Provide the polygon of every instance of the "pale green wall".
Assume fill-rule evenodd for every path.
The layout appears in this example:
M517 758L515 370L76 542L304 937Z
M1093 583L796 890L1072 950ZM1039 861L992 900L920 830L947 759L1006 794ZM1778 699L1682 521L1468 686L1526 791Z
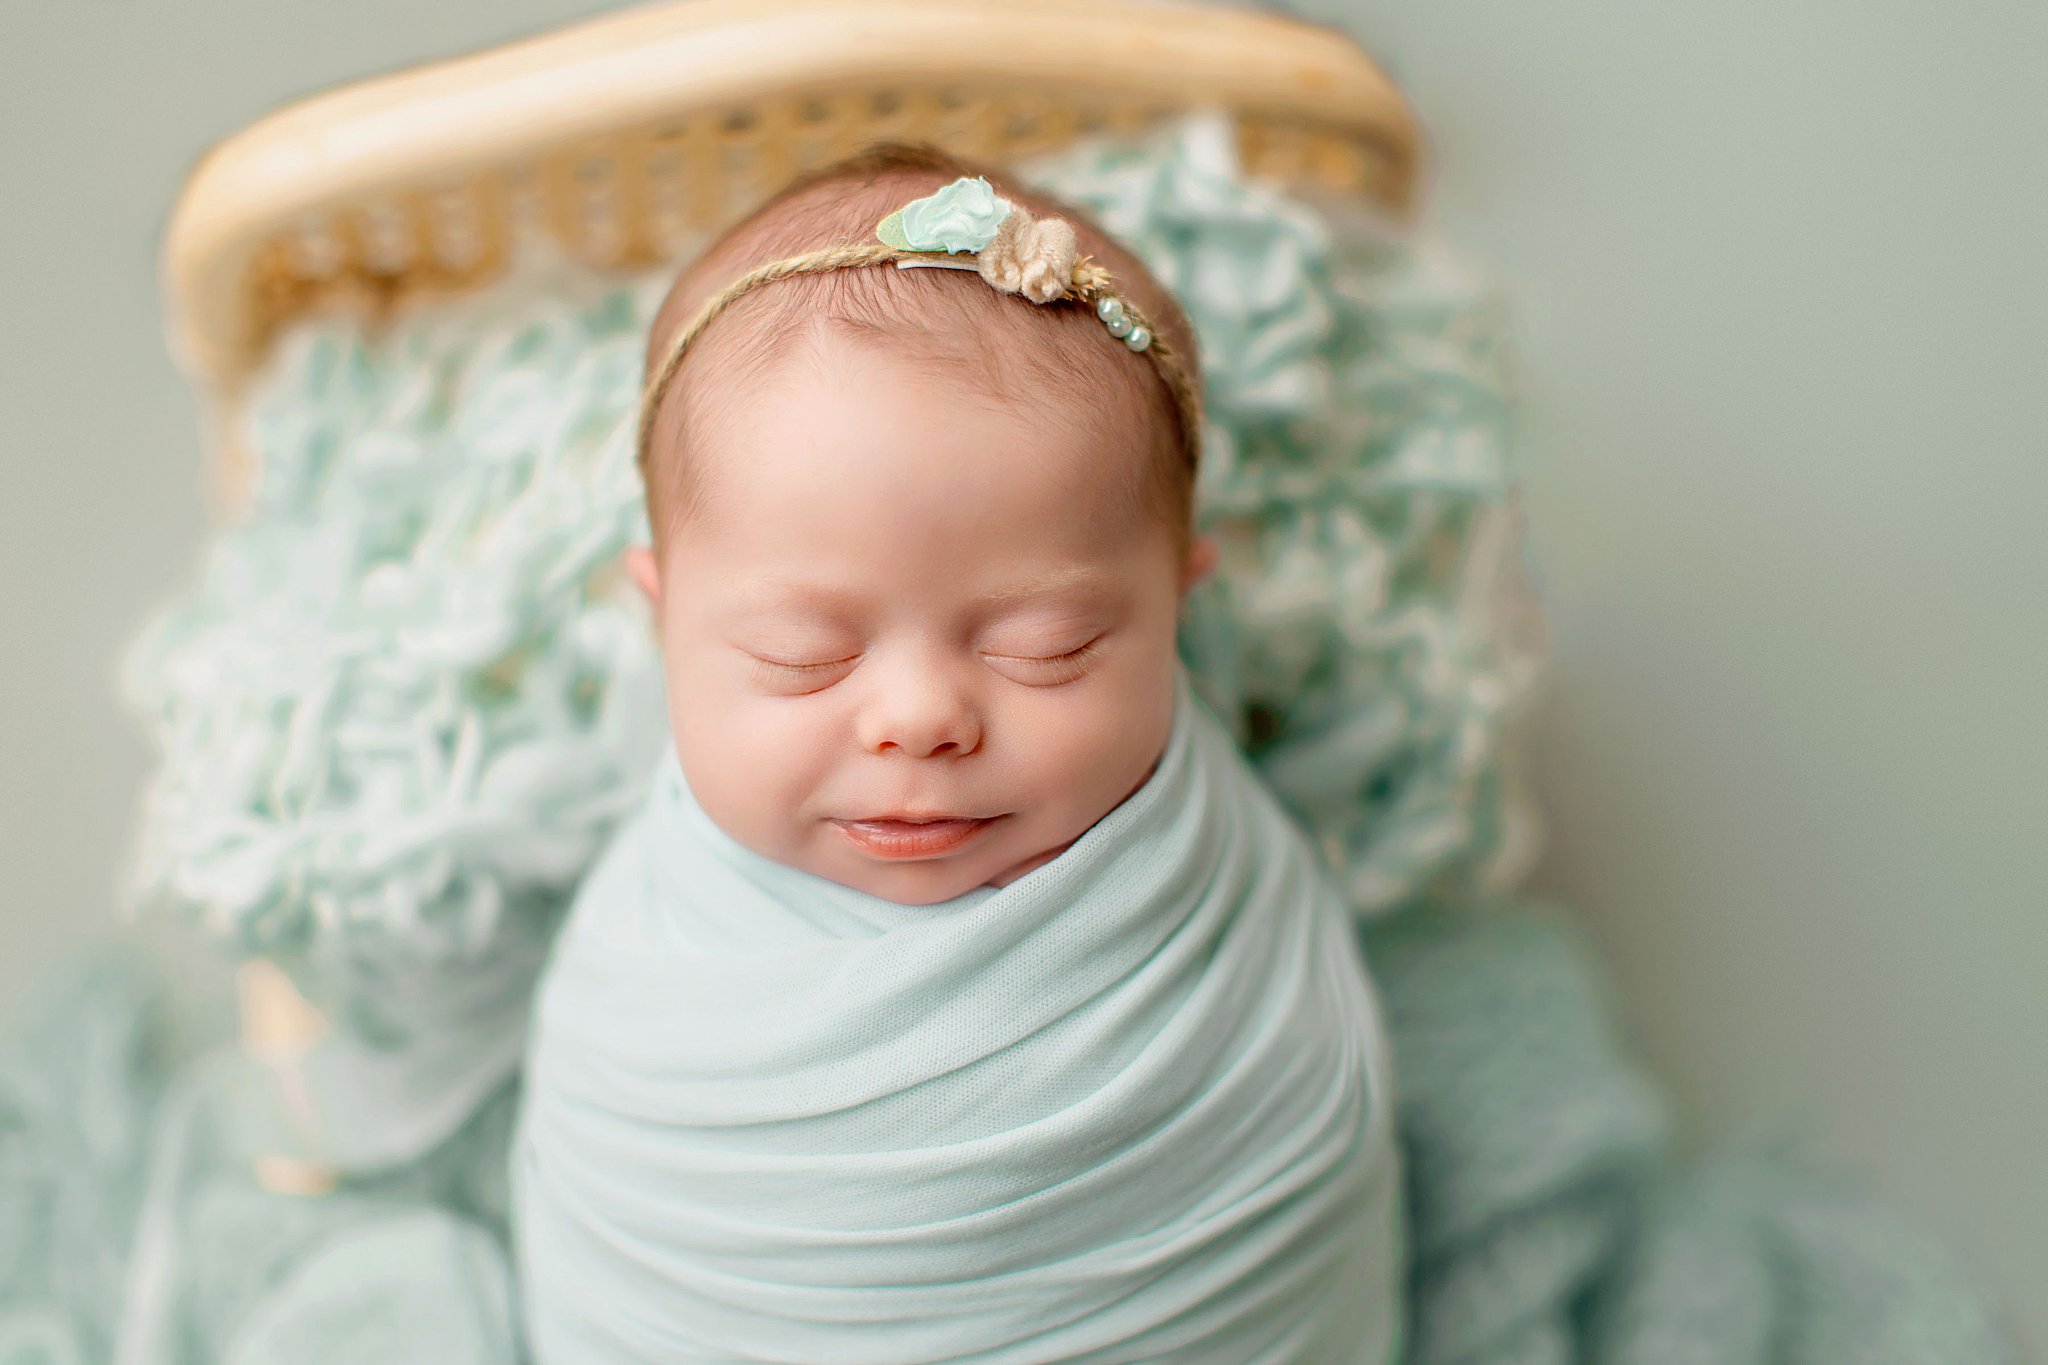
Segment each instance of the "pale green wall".
M1696 1136L1784 1126L1813 1134L1949 1238L2007 1292L2039 1353L2048 1340L2048 685L2048 5L1594 0L1317 0L1302 12L1346 19L1392 66L1434 134L1433 219L1506 278L1517 310L1526 394L1522 464L1558 658L1538 746L1555 842L1541 882L1588 915L1617 968L1625 1007L1659 1069L1680 1087Z
M1526 484L1559 657L1539 747L1556 840L1543 882L1587 914L1615 963L1622 1004L1701 1135L1792 1124L1872 1175L2004 1288L2038 1344L2048 1341L2048 990L2048 728L2038 707L2048 675L2048 395L2048 6L1587 0L1309 0L1302 11L1349 22L1396 69L1432 129L1435 221L1509 281L1524 351ZM12 656L0 682L0 844L12 881L0 912L0 995L10 994L61 945L102 927L144 757L102 684L114 649L161 590L187 572L200 534L194 413L163 352L153 268L157 231L190 160L209 144L287 97L604 9L593 0L131 3L0 0L0 295L10 308L0 383L0 600Z

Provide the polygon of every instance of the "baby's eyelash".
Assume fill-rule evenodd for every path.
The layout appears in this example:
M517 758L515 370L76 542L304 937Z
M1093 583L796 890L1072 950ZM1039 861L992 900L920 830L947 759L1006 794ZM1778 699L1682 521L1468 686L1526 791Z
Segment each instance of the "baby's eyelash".
M1101 651L1097 641L1092 640L1076 649L1061 655L1048 657L994 656L1050 668L1061 674L1060 682L1071 681L1085 671L1085 665Z
M786 681L793 677L803 677L840 667L856 657L811 664L790 664L751 655L752 661L751 670L754 682L761 683L779 680Z
M851 660L855 655L844 659L808 664L788 664L779 661L757 658L757 662L776 669L800 672L836 667Z
M1086 672L1086 667L1101 651L1098 637L1067 653L1047 657L995 655L991 657L1042 668L1056 675L1053 686L1072 681ZM859 656L819 663L791 664L750 655L753 679L757 684L808 677L857 661Z

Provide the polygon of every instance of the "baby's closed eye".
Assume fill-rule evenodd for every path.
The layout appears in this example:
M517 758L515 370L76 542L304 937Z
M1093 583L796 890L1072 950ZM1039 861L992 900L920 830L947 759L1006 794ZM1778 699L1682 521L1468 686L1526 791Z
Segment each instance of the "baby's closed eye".
M1073 648L1025 642L1006 642L1002 648L984 648L981 656L1006 675L1033 686L1055 686L1080 678L1100 653L1105 632L1092 636ZM797 689L799 693L820 690L852 672L866 656L864 652L838 656L830 651L811 651L814 657L804 658L801 651L783 655L743 647L742 652L751 660L754 683L779 690Z
M1015 654L988 652L986 657L1034 674L1035 680L1042 685L1054 685L1058 682L1070 681L1082 675L1091 661L1099 654L1102 636L1096 636L1076 648L1052 654L1035 652Z

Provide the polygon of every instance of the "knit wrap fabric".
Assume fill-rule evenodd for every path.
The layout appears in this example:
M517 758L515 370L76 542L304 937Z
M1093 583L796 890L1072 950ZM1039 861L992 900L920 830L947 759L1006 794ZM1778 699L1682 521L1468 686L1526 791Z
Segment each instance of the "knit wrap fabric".
M938 905L903 906L762 857L730 838L696 804L671 754L644 810L624 826L581 891L542 982L515 1158L514 1224L531 1346L541 1362L733 1360L834 1362L1198 1360L1375 1365L1393 1359L1403 1276L1400 1199L1385 1032L1338 884L1178 670L1172 736L1153 776L1054 860L1001 889L985 886Z

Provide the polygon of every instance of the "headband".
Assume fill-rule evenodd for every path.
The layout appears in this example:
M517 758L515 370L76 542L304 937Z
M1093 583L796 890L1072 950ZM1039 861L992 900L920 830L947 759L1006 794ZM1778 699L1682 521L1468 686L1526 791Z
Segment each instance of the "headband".
M753 288L793 274L893 263L897 268L940 267L975 271L999 291L1019 294L1038 305L1070 301L1091 307L1110 335L1153 360L1171 392L1180 420L1191 470L1199 461L1202 399L1188 364L1132 302L1116 293L1113 274L1078 251L1074 227L1060 218L1033 219L1022 207L998 197L985 177L962 177L937 191L902 206L878 223L873 240L849 242L762 265L741 276L703 306L678 335L643 391L636 440L636 461L645 473L655 412L690 342L724 309Z

